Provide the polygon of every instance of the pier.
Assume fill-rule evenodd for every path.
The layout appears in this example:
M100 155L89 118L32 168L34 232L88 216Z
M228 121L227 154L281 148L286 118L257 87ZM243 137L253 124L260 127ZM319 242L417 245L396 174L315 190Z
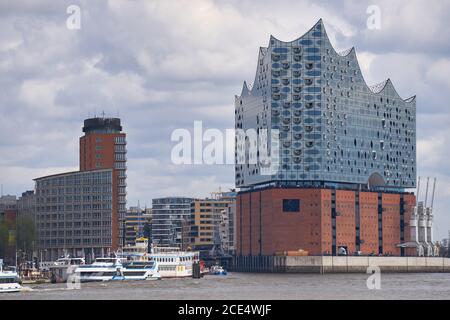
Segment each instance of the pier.
M450 273L450 259L439 257L390 257L368 256L237 256L233 260L230 270L237 272L276 273L367 273L368 267L379 267L381 272L398 273Z

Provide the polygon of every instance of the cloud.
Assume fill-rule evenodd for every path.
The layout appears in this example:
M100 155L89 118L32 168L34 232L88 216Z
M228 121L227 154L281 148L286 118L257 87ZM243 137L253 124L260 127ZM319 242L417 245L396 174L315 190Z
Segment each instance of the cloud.
M110 116L120 115L128 138L128 205L151 203L151 198L171 195L208 196L210 191L234 187L234 170L232 166L174 166L170 161L170 152L174 144L170 140L171 131L178 128L192 129L194 120L202 120L205 128L215 127L224 130L234 126L234 95L239 94L244 80L251 84L254 78L259 46L267 46L271 34L282 40L293 40L309 30L319 18L323 18L332 43L339 51L355 45L364 75L369 85L391 77L402 97L418 94L418 173L423 176L438 176L438 188L436 196L436 221L441 226L450 226L450 218L442 214L450 204L449 166L446 162L450 155L450 148L446 143L450 121L446 102L450 100L448 75L450 71L450 44L444 31L450 29L450 1L320 1L257 1L244 0L124 1L35 1L20 0L16 1L0 1L0 55L0 180L8 192L18 194L33 187L32 178L78 167L78 139L84 118L103 112ZM75 3L81 7L81 30L66 29L66 7ZM380 6L382 19L381 30L368 30L366 8L372 4ZM439 236L446 236L446 230L439 230Z

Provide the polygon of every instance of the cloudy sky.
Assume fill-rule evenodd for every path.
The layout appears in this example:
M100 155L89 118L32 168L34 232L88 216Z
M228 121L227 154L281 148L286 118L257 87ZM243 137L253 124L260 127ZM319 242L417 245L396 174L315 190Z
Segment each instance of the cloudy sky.
M175 128L192 129L194 120L202 120L204 128L234 128L234 95L239 94L244 80L253 81L259 47L267 45L271 34L284 41L293 40L307 31L319 18L323 18L328 33L336 49L343 50L355 46L365 78L370 85L390 78L403 98L417 94L418 128L418 171L421 176L437 176L438 184L435 202L436 232L440 238L446 236L450 226L450 145L445 142L450 136L450 38L450 1L442 0L428 1L302 1L190 0L182 1L160 0L134 1L119 0L61 1L47 0L0 0L0 179L5 193L18 194L33 187L32 179L43 175L78 169L78 140L84 118L104 113L109 116L120 116L128 136L128 205L151 205L151 198L171 195L206 196L220 187L225 190L234 186L234 169L231 165L213 166L173 165L170 158L173 143L169 138ZM74 4L81 8L81 29L72 31L66 27L67 7ZM375 31L367 28L367 6L378 5L381 13L381 28Z

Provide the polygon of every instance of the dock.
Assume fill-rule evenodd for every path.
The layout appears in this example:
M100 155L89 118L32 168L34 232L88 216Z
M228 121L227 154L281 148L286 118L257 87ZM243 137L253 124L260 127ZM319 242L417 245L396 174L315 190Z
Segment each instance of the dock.
M231 265L230 271L241 272L268 273L317 273L321 274L328 273L367 273L369 267L378 267L381 272L394 273L450 273L450 258L436 257L391 257L369 256L235 256Z

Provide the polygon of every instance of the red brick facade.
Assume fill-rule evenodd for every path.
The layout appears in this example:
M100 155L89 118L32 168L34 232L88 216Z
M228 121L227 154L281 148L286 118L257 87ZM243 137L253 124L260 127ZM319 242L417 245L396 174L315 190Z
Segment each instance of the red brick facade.
M80 138L80 171L85 171L103 169L113 169L113 180L112 187L114 191L112 198L112 210L113 214L112 221L112 250L117 250L119 247L119 224L118 201L118 171L114 168L115 160L115 137L126 137L126 133L90 133L81 137Z
M377 254L408 255L408 252L403 252L396 246L400 243L409 240L409 218L415 203L415 196L411 194L366 192L350 191L346 190L287 188L269 188L261 190L240 193L237 198L236 235L237 255L272 255L277 252L302 249L309 251L310 255L332 254L340 247L345 247L350 255L359 250L364 254ZM300 207L298 212L283 212L283 202L287 199L299 200ZM403 240L400 225L404 225Z

